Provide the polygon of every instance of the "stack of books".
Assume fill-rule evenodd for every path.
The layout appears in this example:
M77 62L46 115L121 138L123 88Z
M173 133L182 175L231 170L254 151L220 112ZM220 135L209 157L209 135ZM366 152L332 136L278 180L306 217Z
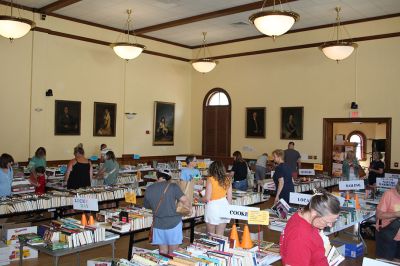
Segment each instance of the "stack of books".
M107 222L112 224L112 230L120 233L124 233L129 231L138 230L150 227L152 223L153 219L151 210L134 207L124 207L126 208L112 209L102 210L96 215L96 219L101 222Z
M14 195L26 193L31 193L35 192L35 187L30 183L28 179L22 176L23 177L14 177L12 183L11 192L12 190L12 195Z

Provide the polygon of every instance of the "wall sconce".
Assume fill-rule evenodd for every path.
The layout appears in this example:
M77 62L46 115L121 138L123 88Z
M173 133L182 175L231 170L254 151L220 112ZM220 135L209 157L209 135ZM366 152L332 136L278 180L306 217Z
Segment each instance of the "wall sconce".
M134 118L137 114L138 113L125 113L127 119L131 119L130 120Z
M39 107L38 107L34 109L36 112L40 112L44 110L43 109Z

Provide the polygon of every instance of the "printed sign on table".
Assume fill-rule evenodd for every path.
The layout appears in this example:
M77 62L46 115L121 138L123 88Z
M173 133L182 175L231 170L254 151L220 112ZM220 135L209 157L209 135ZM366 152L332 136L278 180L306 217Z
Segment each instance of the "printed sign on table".
M385 174L385 178L395 178L399 179L400 178L400 174L386 173Z
M339 184L339 190L358 190L365 189L364 181L362 180L353 180L349 181L340 181Z
M398 182L398 179L396 178L378 178L377 177L376 182L377 187L388 188L392 188L396 186Z
M96 199L86 198L76 197L74 198L73 199L73 209L76 210L94 211L98 211L99 210L98 205L98 200Z
M125 200L127 203L136 204L136 193L132 191L130 192L126 192L125 195Z
M299 175L302 176L306 176L315 175L315 170L313 169L299 169Z
M235 205L228 205L230 206L222 211L221 212L221 217L235 219L244 220L248 220L248 211L250 210L254 210L258 211L261 209L256 207L251 207Z
M267 211L261 211L249 210L248 213L248 224L263 225L268 225L269 223L269 212Z
M291 192L289 202L293 204L306 205L308 204L312 196L313 195L308 194L298 193Z
M313 167L315 171L323 171L323 164L314 164L314 167Z

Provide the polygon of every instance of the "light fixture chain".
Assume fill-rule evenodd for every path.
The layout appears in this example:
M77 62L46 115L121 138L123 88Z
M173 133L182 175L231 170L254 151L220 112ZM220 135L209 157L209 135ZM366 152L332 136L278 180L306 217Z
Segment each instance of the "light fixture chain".
M264 8L267 0L264 0L264 1L260 10L260 12L263 11Z
M354 49L356 50L355 53L355 101L357 104L357 86L358 88L357 84L358 86L357 79L357 59L358 49Z

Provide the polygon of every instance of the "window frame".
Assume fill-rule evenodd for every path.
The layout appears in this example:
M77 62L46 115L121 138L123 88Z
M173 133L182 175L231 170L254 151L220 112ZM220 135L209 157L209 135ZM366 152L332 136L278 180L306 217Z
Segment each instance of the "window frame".
M357 130L350 132L347 137L347 139L350 143L350 138L355 135L359 137L360 137L361 143L360 147L361 151L361 158L358 158L359 161L366 161L367 159L367 153L366 148L367 150L366 144L367 146L367 140L366 135L362 132L358 130Z
M224 89L220 88L215 88L209 91L204 99L204 103L203 106L231 106L231 100L229 94ZM228 105L211 105L209 104L212 97L218 93L221 93L225 95L228 101Z

